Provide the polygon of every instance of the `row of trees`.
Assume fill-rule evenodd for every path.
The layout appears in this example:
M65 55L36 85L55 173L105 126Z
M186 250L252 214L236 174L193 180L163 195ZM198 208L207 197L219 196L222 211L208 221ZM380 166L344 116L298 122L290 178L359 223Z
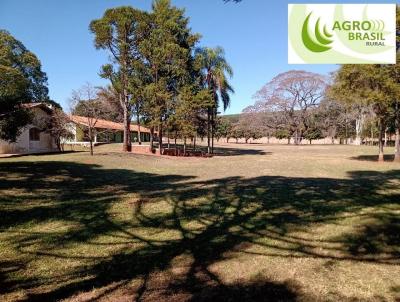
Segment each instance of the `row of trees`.
M379 147L379 160L383 162L383 148L388 138L387 133L395 133L395 160L400 162L400 105L399 64L394 65L344 65L330 78L312 72L292 70L278 75L258 91L255 96L255 105L247 107L237 122L231 124L227 121L220 123L218 129L225 137L242 138L246 140L273 136L280 139L287 138L289 143L293 140L295 144L301 143L303 139L312 140L331 137L334 144L335 138L340 138L342 142L347 143L350 138L357 144L365 143L368 138L373 141L376 136Z
M150 127L152 138L156 128L158 132L160 151L163 145L162 136L173 134L184 139L196 137L202 129L205 120L207 127L208 152L213 153L213 140L215 132L215 122L220 101L225 109L229 106L232 89L228 82L233 73L231 68L224 58L224 51L220 48L195 48L200 38L199 34L192 33L188 25L189 21L184 15L184 10L172 6L169 0L155 0L151 12L142 11L131 7L121 7L107 10L101 18L90 23L90 30L95 35L95 48L107 50L110 55L110 62L102 66L100 76L110 80L111 87L107 93L117 97L124 125L123 151L131 151L130 123L134 116L139 124L143 122ZM153 138L150 146L153 148Z
M338 139L340 144L351 144L374 144L378 135L377 118L371 107L361 108L357 105L344 103L325 98L313 108L309 110L303 126L297 125L297 129L301 136L297 136L297 144L302 143L306 139L310 144L314 140L330 138L333 145ZM243 138L246 142L250 139L256 140L263 137L268 139L273 137L282 140L286 139L288 144L296 143L296 131L291 130L293 126L285 117L284 113L274 112L267 112L251 112L243 113L235 120L223 117L217 124L217 138L224 137L229 139L233 138L238 140ZM393 127L385 127L385 141L387 142L393 132L395 132ZM277 118L283 121L278 124L274 123Z

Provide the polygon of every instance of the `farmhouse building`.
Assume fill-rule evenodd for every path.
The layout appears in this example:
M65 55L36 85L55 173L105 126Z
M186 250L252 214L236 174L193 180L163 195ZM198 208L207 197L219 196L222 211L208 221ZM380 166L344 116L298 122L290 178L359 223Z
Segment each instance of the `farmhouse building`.
M53 110L50 105L42 103L30 103L22 105L33 113L33 118L31 123L24 127L16 142L12 143L6 141L0 140L0 154L17 154L40 153L52 152L57 150L57 147L53 138L49 133L41 130L41 126L45 120L49 119Z
M94 137L94 143L123 143L123 135L124 127L122 123L118 123L101 119L91 119L87 117L73 115L70 116L71 124L69 128L73 135L73 139L68 143L85 143L89 141L88 137L88 127L90 124L95 126L93 127L95 131ZM139 140L139 134L140 132L141 141L146 142L150 141L150 129L142 126L139 126L135 124L131 124L130 128L131 132L131 137L133 144Z

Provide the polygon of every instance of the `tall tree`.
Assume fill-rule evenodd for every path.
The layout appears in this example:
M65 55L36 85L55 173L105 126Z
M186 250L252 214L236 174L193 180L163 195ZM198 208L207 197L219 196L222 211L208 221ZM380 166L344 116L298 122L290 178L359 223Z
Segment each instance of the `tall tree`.
M131 151L131 143L130 126L132 115L132 93L130 85L130 77L135 74L135 69L141 61L141 57L138 48L139 43L144 37L145 28L147 24L146 20L147 14L142 11L126 6L106 10L106 11L101 19L95 20L90 23L90 29L95 36L95 47L98 49L105 49L109 51L111 55L111 64L103 65L101 76L110 80L114 89L118 92L120 104L124 115L124 128L123 151Z
M150 117L150 124L151 128L157 127L159 134L159 146L161 154L163 143L163 129L167 122L169 116L173 111L179 90L180 86L184 85L186 78L190 76L189 72L190 70L189 65L192 59L192 49L199 39L199 35L192 34L188 25L189 19L185 17L183 9L179 9L171 5L170 0L157 0L153 2L152 11L150 15L151 21L151 25L146 38L141 42L139 47L150 77L150 83L145 86L145 100L146 114Z
M229 138L230 132L233 126L229 119L222 117L218 117L216 120L216 124L215 135L217 139L217 143L221 138L226 138L227 142L229 142Z
M390 76L393 81L394 88L392 87L395 93L392 97L392 101L390 107L390 112L392 116L393 123L395 130L395 162L400 162L400 58L398 52L397 60L397 64L387 66Z
M394 80L394 81L398 88L400 85L400 58L399 54L400 50L400 5L396 5L396 34L397 64L389 66L390 72ZM395 162L400 162L400 96L398 96L393 98L392 108L394 117L395 137Z
M230 97L230 93L234 93L234 90L227 80L233 76L233 70L226 60L224 51L221 47L213 48L206 48L200 48L196 50L196 58L200 64L203 75L203 82L205 87L212 93L214 100L213 105L208 108L207 117L208 124L207 125L207 137L208 153L213 153L214 137L215 124L214 122L218 112L219 102L221 101L223 105L223 109L226 110L229 106L231 101Z
M291 136L295 136L295 144L301 143L302 134L307 130L309 117L310 112L318 106L324 95L328 83L328 79L322 75L310 72L298 70L292 70L287 72L279 74L257 92L255 96L256 104L245 111L250 112L268 112L278 125L280 130L287 130Z
M31 117L28 111L26 111L22 105L24 103L39 102L48 100L47 76L41 69L41 64L38 58L31 52L19 41L12 36L5 30L0 30L0 139L11 141L15 141L23 128L31 121Z
M360 103L364 106L371 105L378 119L379 123L379 161L384 161L384 149L383 138L389 111L390 111L390 106L393 102L399 96L398 92L399 86L391 75L390 68L386 65L343 65L334 76L334 82L328 91L329 97L348 103Z
M211 104L212 104L213 100L211 95L208 90L202 90L198 91L194 86L187 85L181 89L177 102L176 106L175 117L176 125L181 137L184 142L184 155L186 155L186 142L188 138L195 139L197 134L197 121L199 112L204 108Z

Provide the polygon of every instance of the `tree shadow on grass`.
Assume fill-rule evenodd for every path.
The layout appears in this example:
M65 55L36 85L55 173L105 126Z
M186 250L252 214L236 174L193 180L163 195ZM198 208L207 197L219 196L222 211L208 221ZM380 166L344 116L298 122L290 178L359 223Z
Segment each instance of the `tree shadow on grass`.
M254 149L240 148L239 148L217 147L215 148L214 149L214 156L232 156L251 155L271 155L272 153L273 152L268 152L261 150Z
M365 161L374 162L378 162L379 158L379 156L377 155L359 155L361 156L351 157L352 160ZM394 159L394 155L390 154L385 154L384 156L384 160L390 162L392 162Z
M345 241L349 252L351 255L358 256L382 254L386 253L400 259L400 217L394 213L388 213L382 214L371 214L369 218L369 223L362 226L360 228L356 233L346 235L341 238L341 240Z
M58 162L32 162L0 163L0 189L2 193L0 197L0 214L2 218L0 222L0 229L26 224L33 224L51 220L80 223L89 237L102 232L109 227L103 223L111 204L123 196L129 193L145 193L154 189L167 191L171 184L191 178L177 175L160 175L144 173L121 169L102 169L96 165L71 163L72 162ZM81 241L85 238L76 238Z
M299 295L305 295L294 282L283 283L272 280L267 276L257 276L253 279L229 283L210 267L217 263L234 259L240 254L251 254L272 257L311 258L338 261L368 262L389 265L399 265L398 219L392 213L400 206L400 195L395 181L400 177L399 169L386 172L360 171L351 172L348 179L308 178L265 176L252 178L232 177L202 181L189 176L149 174L128 170L104 169L98 166L63 162L17 162L13 163L0 163L0 215L5 218L0 221L0 229L10 235L7 239L24 261L40 259L55 261L60 259L82 261L77 265L59 275L46 278L21 278L17 282L12 275L25 269L23 265L11 273L6 270L1 272L0 284L7 293L23 289L28 291L27 300L49 301L67 298L97 289L90 299L95 300L109 295L124 296L138 300L212 301L295 301ZM337 224L352 217L360 219L359 231L326 239L318 239L308 236L293 235L295 231L309 232L311 226L317 224ZM114 216L112 207L128 196L134 193L137 197L131 206L127 220ZM69 253L66 247L77 244L94 246L98 252L113 246L113 252L108 254L92 252L83 254ZM75 226L50 231L30 228L45 222L67 223ZM95 240L105 236L119 238L119 242ZM366 208L376 208L379 213L362 212ZM263 251L254 251L253 247L262 247Z
M267 152L263 150L259 150L255 149L239 147L237 149L236 147L218 146L219 147L214 147L214 151L213 156L221 157L226 156L232 156L253 155L268 155L272 154L271 152ZM201 146L203 145L195 147L197 151L202 151L203 153L207 153L207 146ZM188 152L189 150L193 151L193 147L189 144L187 147ZM177 145L177 149L183 150L183 145ZM175 148L175 146L171 144L171 148ZM166 149L167 145L165 145Z

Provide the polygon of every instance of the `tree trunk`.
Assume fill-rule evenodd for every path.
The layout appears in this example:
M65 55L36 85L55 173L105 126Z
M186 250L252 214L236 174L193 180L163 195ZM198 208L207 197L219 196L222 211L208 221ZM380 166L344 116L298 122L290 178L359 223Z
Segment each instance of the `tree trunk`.
M93 140L92 129L90 126L88 130L89 132L89 137L90 151L90 155L93 156Z
M215 109L213 108L212 107L211 123L211 152L213 155L214 151L214 134L215 124L214 126L215 118Z
M186 137L184 137L184 145L183 152L183 156L186 156L186 146L187 142L186 141Z
M364 121L364 115L362 112L359 117L359 118L356 119L356 139L354 143L356 145L362 145L362 136Z
M177 141L177 131L175 131L174 144L175 152L175 156L179 155L178 154Z
M400 129L399 125L396 129L395 140L395 156L394 161L396 162L400 162Z
M229 137L227 137L226 140L227 143L229 143Z
M378 161L380 162L384 162L384 147L383 143L384 129L383 120L384 119L380 118L379 123L379 157Z
M59 151L59 152L63 152L62 147L61 140L62 139L58 138L56 140L55 138L56 145Z
M153 152L154 142L154 127L152 127L154 126L150 127L150 143L149 150L151 154Z
M141 137L141 128L140 117L138 111L137 112L137 117L138 133L138 144L140 145L142 144Z
M387 147L388 138L388 134L387 131L384 131L384 147Z
M395 128L395 154L394 161L396 162L400 162L400 108L399 104L400 105L398 100L396 100L396 104L395 109L396 109Z
M207 152L209 155L211 151L210 146L210 117L211 119L210 114L211 109L209 108L208 107L207 118Z
M163 141L163 127L161 122L159 125L159 151L160 155L162 155Z
M196 151L196 135L193 140L194 151Z
M371 126L371 146L375 145L374 144L374 137L373 126Z
M126 108L124 108L124 122L123 147L123 151L126 152L131 152L131 144L130 127L130 123L128 109Z
M170 134L168 130L167 140L168 148L169 150L170 148Z

